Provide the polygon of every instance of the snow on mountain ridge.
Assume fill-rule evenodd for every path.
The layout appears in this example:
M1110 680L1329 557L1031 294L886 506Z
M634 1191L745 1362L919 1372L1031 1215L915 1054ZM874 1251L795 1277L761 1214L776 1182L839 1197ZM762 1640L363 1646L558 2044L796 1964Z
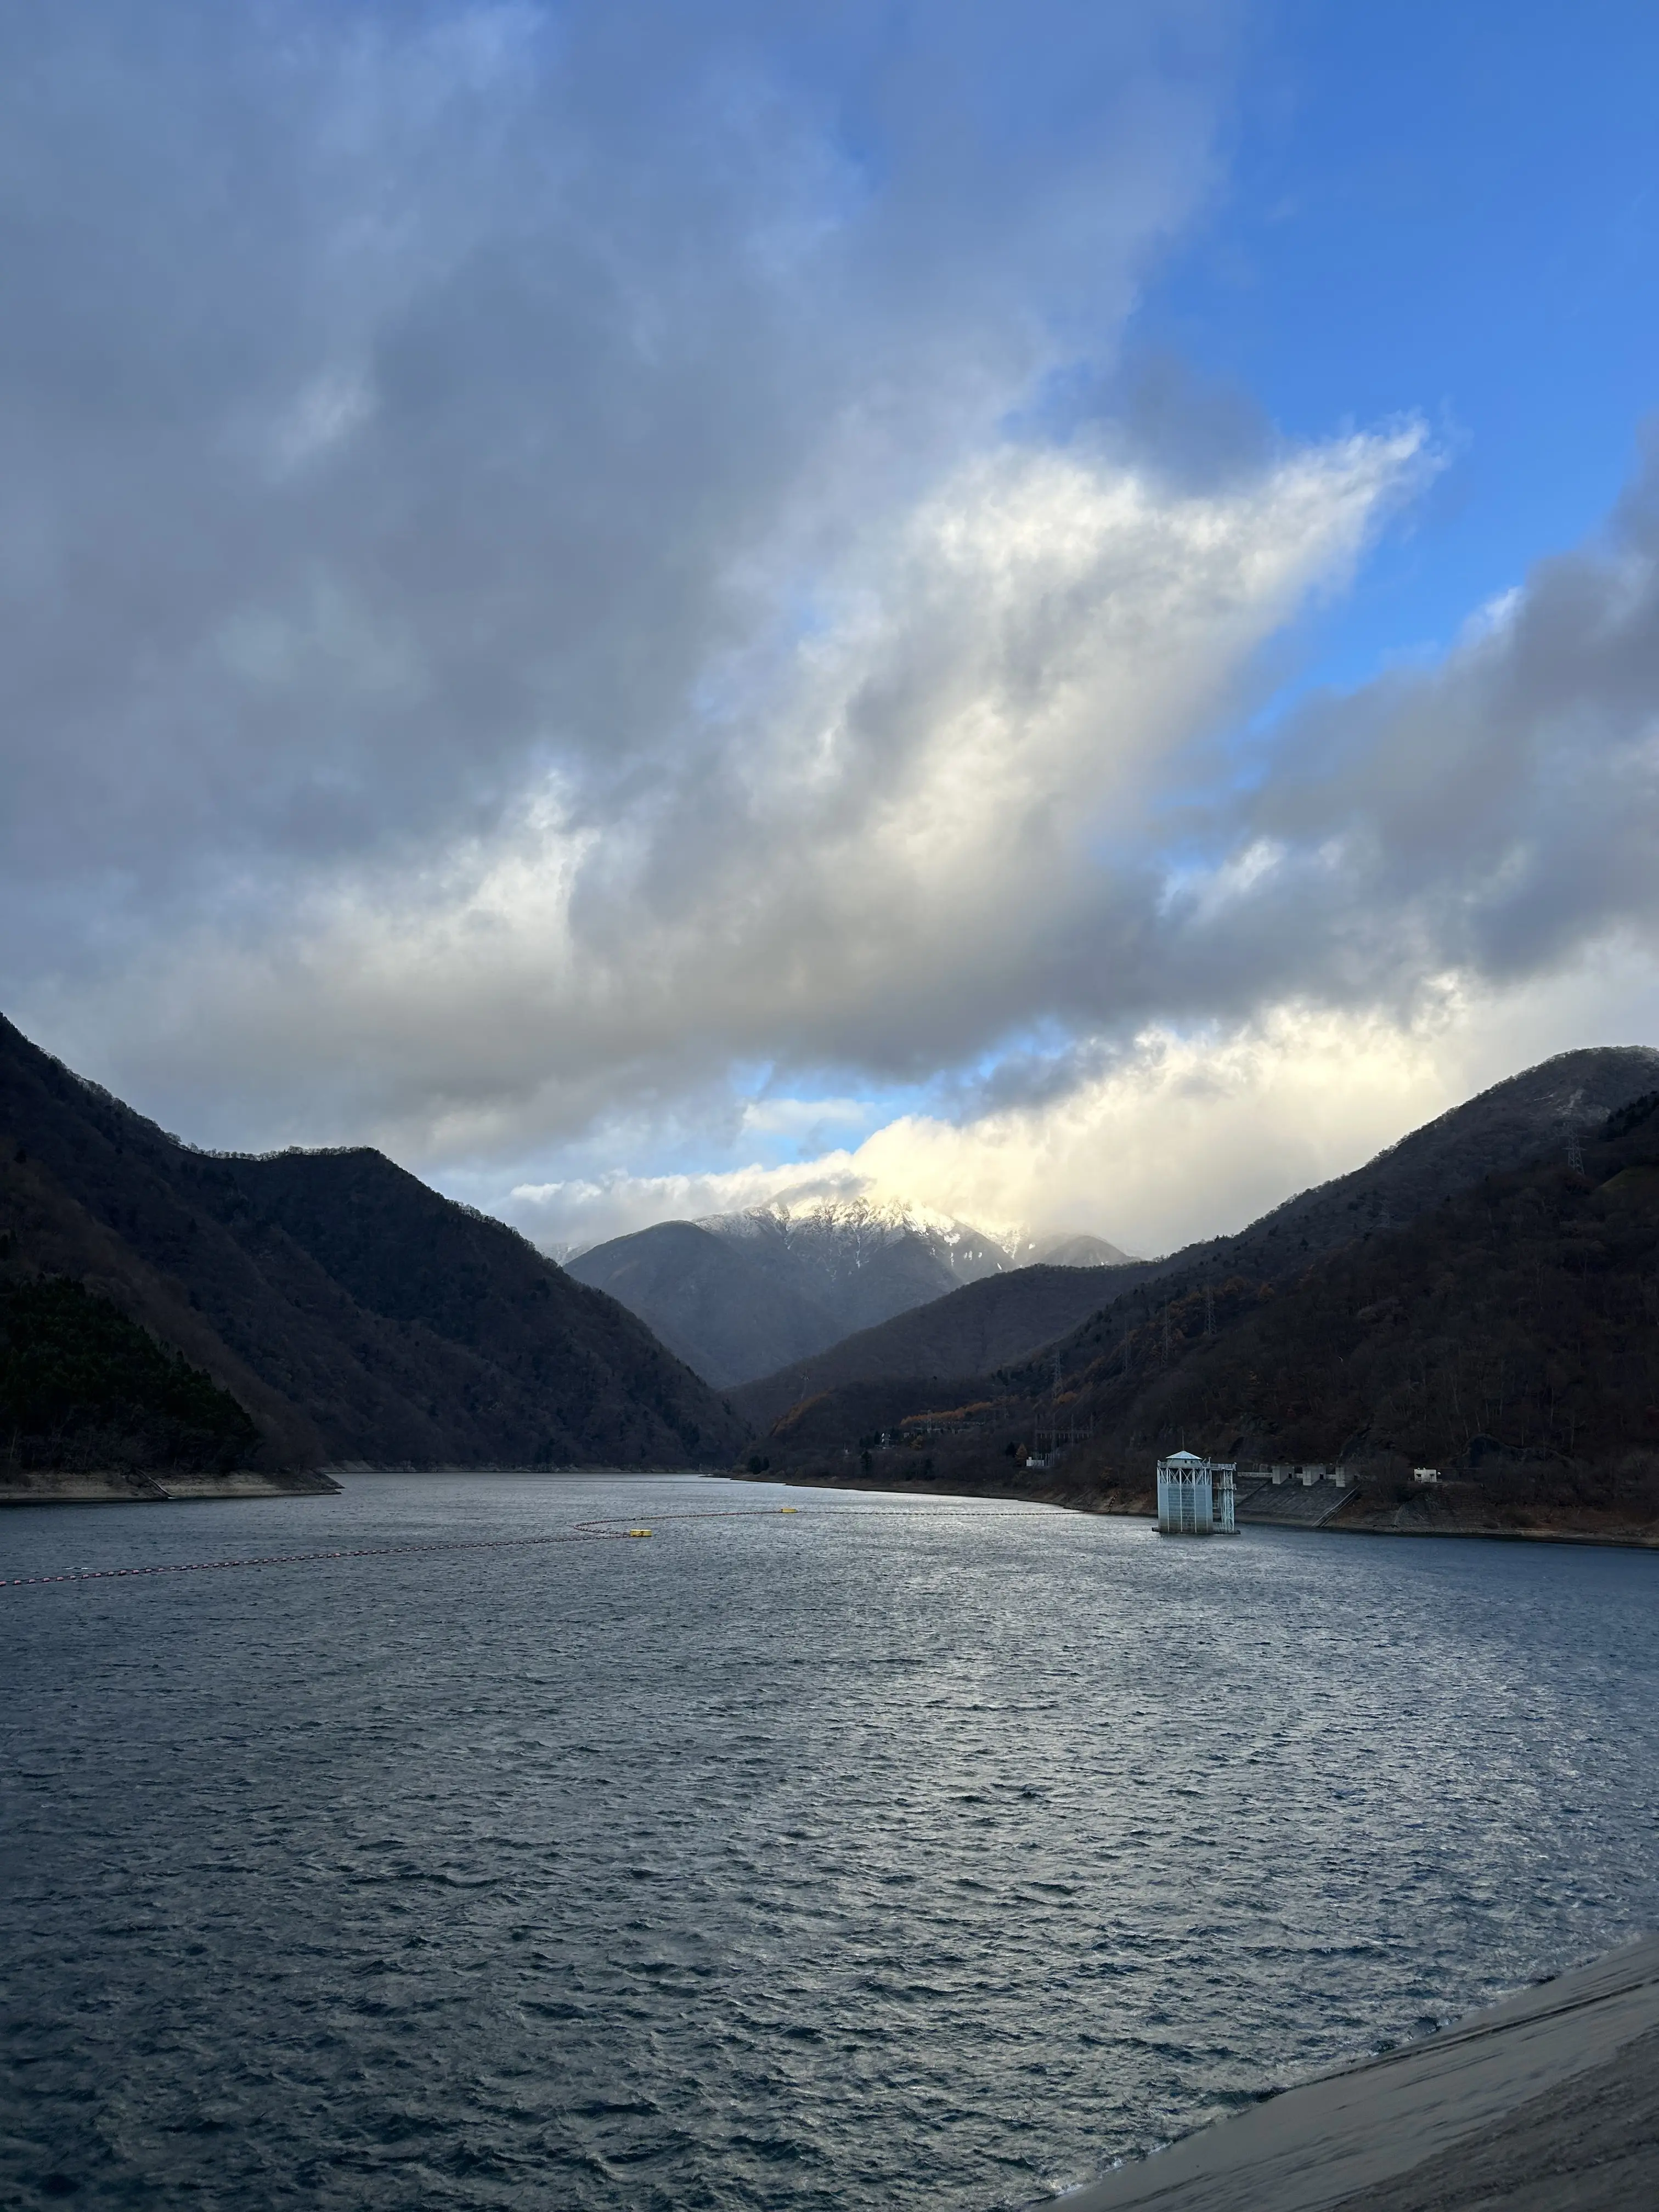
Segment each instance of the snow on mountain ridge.
M1132 1256L1102 1237L1079 1232L1041 1232L1024 1224L993 1230L902 1199L866 1196L829 1197L811 1189L799 1194L786 1193L760 1206L704 1218L696 1224L713 1233L733 1238L764 1239L836 1276L866 1267L875 1255L907 1239L914 1239L948 1271L952 1279L964 1282L1035 1264L1089 1267L1124 1263Z
M791 1206L787 1194L762 1206L704 1218L697 1225L714 1234L737 1238L773 1240L793 1255L812 1261L833 1276L862 1269L880 1254L907 1239L915 1239L959 1281L973 1280L1017 1264L1003 1243L973 1224L933 1210L895 1200L812 1199L797 1207Z

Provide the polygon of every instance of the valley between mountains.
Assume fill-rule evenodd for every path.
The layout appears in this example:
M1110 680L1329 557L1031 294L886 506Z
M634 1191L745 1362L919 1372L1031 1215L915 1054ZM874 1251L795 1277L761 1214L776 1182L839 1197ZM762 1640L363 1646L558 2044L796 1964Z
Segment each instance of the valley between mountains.
M721 1388L738 1385L827 1352L842 1340L943 1297L959 1286L1046 1266L1074 1272L1128 1264L1128 1255L1103 1238L1080 1234L1000 1239L969 1224L900 1206L819 1200L795 1206L781 1204L694 1221L668 1221L589 1249L566 1262L575 1279L616 1296L703 1376Z
M1350 1486L1328 1526L1413 1533L1558 1534L1615 1540L1659 1540L1659 1054L1631 1047L1568 1054L1504 1083L1402 1140L1362 1170L1286 1203L1239 1235L1097 1277L1091 1311L1030 1352L991 1361L953 1353L980 1340L982 1284L733 1395L763 1437L750 1467L802 1480L1041 1497L1092 1510L1149 1511L1156 1459L1180 1447L1242 1463L1340 1466Z
M1353 1174L1290 1200L1245 1231L1158 1259L1133 1259L1097 1237L1014 1246L958 1221L854 1201L658 1224L558 1265L506 1226L442 1197L371 1149L235 1156L198 1152L83 1080L0 1022L0 1494L9 1497L206 1495L326 1486L328 1468L708 1467L818 1483L1032 1496L1097 1510L1146 1510L1156 1457L1181 1445L1240 1462L1340 1463L1350 1485L1334 1526L1564 1533L1644 1541L1659 1528L1659 1051L1619 1047L1567 1054L1510 1079L1410 1135Z

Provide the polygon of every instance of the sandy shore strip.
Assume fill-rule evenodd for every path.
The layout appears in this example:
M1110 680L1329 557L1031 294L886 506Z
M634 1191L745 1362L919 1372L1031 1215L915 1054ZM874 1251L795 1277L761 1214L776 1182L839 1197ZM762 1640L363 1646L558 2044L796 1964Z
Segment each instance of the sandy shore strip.
M1055 2201L1066 2212L1115 2212L1131 2206L1157 2212L1614 2212L1659 2203L1659 1938L1646 1938L1480 2012L1422 2042L1285 2092Z

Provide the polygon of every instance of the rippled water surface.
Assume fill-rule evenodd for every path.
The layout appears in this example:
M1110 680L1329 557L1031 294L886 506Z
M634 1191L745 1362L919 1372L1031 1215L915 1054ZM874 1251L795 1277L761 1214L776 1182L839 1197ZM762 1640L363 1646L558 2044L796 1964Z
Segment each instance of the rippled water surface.
M1146 1527L1020 1505L835 1496L682 1478L362 1477L339 1499L17 1511L0 1520L5 1575L353 1547L371 1555L0 1589L4 1695L3 2202L326 2208L986 2208L1026 2203L1296 2074L1419 2032L1491 1995L1658 1923L1659 1557L1607 1552L1248 1533L1235 1542L1161 1543ZM650 1540L575 1540L594 1520L653 1528Z

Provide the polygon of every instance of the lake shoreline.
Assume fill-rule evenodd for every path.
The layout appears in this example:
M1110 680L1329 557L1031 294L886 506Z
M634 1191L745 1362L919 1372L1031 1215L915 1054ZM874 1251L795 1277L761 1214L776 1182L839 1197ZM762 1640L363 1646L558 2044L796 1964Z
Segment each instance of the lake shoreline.
M1244 1520L1240 1528L1288 1528L1296 1533L1327 1537L1346 1535L1440 1540L1466 1540L1622 1550L1659 1550L1659 1532L1633 1528L1626 1533L1546 1527L1521 1528L1480 1523L1449 1522L1431 1526L1399 1525L1342 1515L1328 1522L1304 1525ZM1048 1505L1092 1517L1155 1521L1157 1512L1149 1495L1145 1505L1094 1502L1078 1495L1001 1486L963 1490L922 1481L903 1484L844 1479L830 1474L770 1469L757 1474L734 1469L729 1479L792 1487L828 1489L872 1495L917 1496L966 1501L986 1499Z
M225 1476L159 1470L152 1474L43 1470L0 1481L0 1506L89 1505L274 1499L338 1494L342 1486L322 1471L271 1474L241 1470Z

